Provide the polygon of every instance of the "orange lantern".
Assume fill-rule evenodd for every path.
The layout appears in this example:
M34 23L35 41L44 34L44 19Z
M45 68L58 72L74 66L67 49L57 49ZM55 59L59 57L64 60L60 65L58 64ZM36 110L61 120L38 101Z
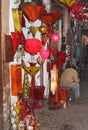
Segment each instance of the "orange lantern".
M11 65L11 80L12 92L12 96L17 96L18 93L22 93L22 66L20 65Z
M45 11L44 6L40 5L25 5L27 6L23 6L22 9L23 12L30 21L34 21L38 19L39 19L39 18Z

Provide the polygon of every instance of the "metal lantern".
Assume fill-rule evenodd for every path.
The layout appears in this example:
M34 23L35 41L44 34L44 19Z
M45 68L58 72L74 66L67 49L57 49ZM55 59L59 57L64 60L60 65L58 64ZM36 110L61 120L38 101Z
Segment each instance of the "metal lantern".
M47 30L47 27L43 25L39 27L39 31L43 34L45 34Z

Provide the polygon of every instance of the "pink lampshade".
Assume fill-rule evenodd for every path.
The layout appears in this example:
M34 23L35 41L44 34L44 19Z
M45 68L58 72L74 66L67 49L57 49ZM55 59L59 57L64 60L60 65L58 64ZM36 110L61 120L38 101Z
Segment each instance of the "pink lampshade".
M60 39L60 35L56 33L55 33L51 35L51 41L56 42L58 42Z
M49 50L41 50L40 52L40 56L45 59L47 59L48 58L50 53Z

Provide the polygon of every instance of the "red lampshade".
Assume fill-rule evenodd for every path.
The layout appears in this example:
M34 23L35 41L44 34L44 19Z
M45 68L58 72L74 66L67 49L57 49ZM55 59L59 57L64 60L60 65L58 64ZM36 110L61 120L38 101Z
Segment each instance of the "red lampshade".
M35 54L39 52L40 52L41 48L42 48L42 44L40 40L35 38L30 38L32 39L27 39L25 43L25 47L24 45L26 51L31 54Z
M51 35L51 40L54 42L58 42L60 39L60 35L56 33Z
M45 59L47 59L49 56L49 52L50 54L49 50L41 50L40 52L40 56Z
M27 6L22 6L22 10L23 12L30 21L34 21L38 19L39 19L40 16L44 13L45 13L45 9L44 6L40 5L25 5Z
M15 54L17 50L19 45L22 44L24 44L25 40L24 34L21 32L11 32L11 36L13 48L14 55Z
M56 22L58 19L62 17L62 14L59 12L55 12L57 11L49 13L48 13L41 16L40 20L47 25L50 25Z

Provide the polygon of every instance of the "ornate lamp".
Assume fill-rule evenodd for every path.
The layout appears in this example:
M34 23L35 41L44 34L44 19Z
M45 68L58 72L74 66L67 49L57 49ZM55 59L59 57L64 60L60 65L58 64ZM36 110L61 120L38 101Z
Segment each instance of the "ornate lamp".
M71 13L75 15L77 15L81 13L82 13L83 8L86 7L86 4L82 2L75 2L70 8Z
M45 9L44 6L40 5L36 4L38 3L32 4L32 2L29 2L29 5L22 6L21 8L24 14L25 15L27 15L25 16L29 19L27 20L34 21L36 20L39 19L40 16L44 13L45 13Z
M69 6L69 7L73 5L77 0L58 0L61 2Z
M53 64L53 69L51 71L51 80L50 93L49 101L54 103L58 103L59 99L59 89L58 76L58 70L56 64Z
M30 38L32 39L27 39L25 43L25 47L24 45L26 51L31 54L35 54L41 50L42 46L42 44L40 40L36 38Z
M26 67L26 66L25 64L24 61L22 61L22 66L24 70L26 71L26 74L30 74L32 76L32 79L31 79L31 86L29 91L29 97L30 99L34 99L35 97L34 97L35 76L38 72L40 70L40 67L39 66ZM25 90L25 84L24 84L24 89L23 90ZM25 79L24 79L25 82ZM25 78L25 77L24 77ZM26 83L27 84L27 83ZM23 92L24 93L24 92ZM25 94L24 95L25 95Z

